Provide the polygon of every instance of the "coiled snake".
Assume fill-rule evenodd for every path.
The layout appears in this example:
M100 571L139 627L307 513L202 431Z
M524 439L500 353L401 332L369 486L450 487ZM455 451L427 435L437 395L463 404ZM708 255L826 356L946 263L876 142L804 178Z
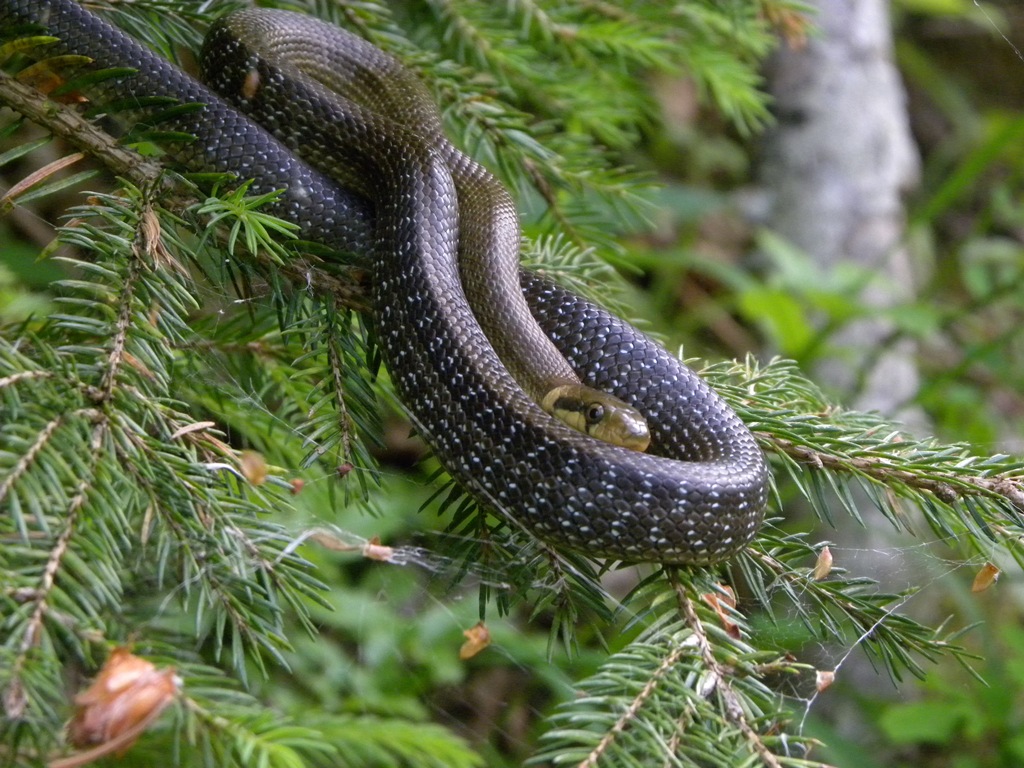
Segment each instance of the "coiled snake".
M386 365L409 415L449 473L477 500L555 546L627 561L704 564L725 560L748 543L760 525L767 496L768 473L764 458L748 429L707 385L664 348L609 312L526 271L518 275L531 313L580 381L637 409L651 430L647 454L598 440L563 424L542 409L498 358L519 353L488 338L473 310L494 303L499 323L517 310L518 294L495 277L483 289L459 269L459 252L477 248L490 225L467 201L466 180L486 176L480 196L504 194L474 162L438 149L439 120L419 101L402 102L405 85L393 90L399 103L371 103L328 98L317 85L300 92L290 64L240 42L235 20L216 24L203 49L212 50L214 79L249 107L267 97L261 118L278 139L196 81L71 0L0 0L0 27L6 36L35 25L59 40L47 52L85 55L99 68L131 67L136 73L102 83L103 95L112 99L168 97L203 107L165 117L160 127L196 136L173 149L174 160L188 170L229 172L253 181L253 193L285 189L272 212L299 224L303 237L352 254L372 255L374 325ZM250 20L278 48L338 50L337 59L381 76L400 65L368 43L308 17L283 12L253 11ZM340 174L333 178L298 159L296 150L307 147L341 162ZM315 126L340 120L340 139L313 139L296 134L303 121ZM465 295L493 291L471 307ZM283 111L288 102L305 118Z

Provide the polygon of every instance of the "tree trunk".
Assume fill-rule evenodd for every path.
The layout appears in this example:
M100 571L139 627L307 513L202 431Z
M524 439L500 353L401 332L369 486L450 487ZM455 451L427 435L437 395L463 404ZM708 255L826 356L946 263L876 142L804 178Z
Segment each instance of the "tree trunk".
M775 101L778 122L766 136L760 176L773 197L769 225L812 258L826 273L846 262L874 273L859 298L876 313L847 325L830 340L841 357L828 357L814 373L818 380L837 391L846 404L915 422L914 413L900 409L917 390L918 376L910 343L886 349L879 348L894 326L882 315L886 309L914 297L914 277L903 241L905 218L902 196L918 181L919 160L910 135L903 88L894 64L888 2L884 0L812 0L817 12L812 20L821 32L799 50L784 48L768 65L769 88Z

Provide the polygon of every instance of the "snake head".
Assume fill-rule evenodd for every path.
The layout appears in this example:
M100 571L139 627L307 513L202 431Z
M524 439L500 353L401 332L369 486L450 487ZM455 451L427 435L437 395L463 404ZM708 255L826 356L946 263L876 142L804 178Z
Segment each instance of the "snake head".
M578 384L569 384L556 387L549 392L542 402L544 410L573 428L599 440L641 452L645 451L650 443L650 432L645 418L634 408L612 395Z

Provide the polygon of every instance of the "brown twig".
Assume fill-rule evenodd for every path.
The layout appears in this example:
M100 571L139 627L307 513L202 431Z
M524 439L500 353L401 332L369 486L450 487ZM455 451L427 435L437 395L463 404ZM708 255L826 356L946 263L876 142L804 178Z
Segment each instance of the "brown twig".
M601 740L583 761L579 763L577 768L596 768L600 759L614 741L628 726L635 718L637 714L656 689L659 683L673 668L678 661L687 653L692 653L693 648L681 642L668 654L638 694L608 732L604 734Z
M159 182L163 176L163 168L157 163L120 144L117 140L99 128L72 108L51 101L47 96L33 88L20 82L14 77L0 70L0 100L27 118L67 141L81 151L97 159L112 172L129 180L141 188L147 188Z
M714 680L714 689L718 694L724 706L725 715L741 732L768 768L783 768L776 756L763 741L758 733L748 722L742 705L730 682L730 671L718 661L693 603L679 579L670 574L681 614L691 631L704 664Z
M352 454L351 421L345 399L344 368L343 354L338 348L338 342L333 333L333 324L327 346L329 362L334 384L334 397L337 414L338 427L341 435L343 457L345 461L352 461Z
M4 501L10 490L18 480L30 467L38 454L49 441L53 434L64 421L63 416L58 416L52 419L40 433L34 442L28 449L0 485L0 502Z
M1024 478L1002 475L984 477L945 473L925 474L919 471L910 471L897 467L891 458L868 456L847 456L819 451L783 438L763 432L756 432L756 436L774 449L803 463L817 468L853 472L883 483L895 482L934 494L941 501L952 504L968 489L978 494L1005 499L1024 513Z
M22 673L33 649L39 644L44 621L49 609L49 600L81 512L85 504L92 485L92 474L109 426L105 418L100 417L94 427L90 444L90 471L81 478L69 503L63 519L63 529L52 547L38 585L32 595L32 612L25 624L17 654L11 666L10 681L2 701L6 717L12 720L20 719L28 703L21 680Z

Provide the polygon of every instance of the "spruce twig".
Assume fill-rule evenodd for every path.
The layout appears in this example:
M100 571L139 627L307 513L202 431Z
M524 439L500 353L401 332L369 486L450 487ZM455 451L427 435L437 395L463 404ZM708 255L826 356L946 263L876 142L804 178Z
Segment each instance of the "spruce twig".
M1024 516L1024 478L1018 473L1010 474L1011 470L993 477L974 475L942 469L910 471L894 464L892 456L850 456L815 448L759 431L756 436L773 449L819 470L828 470L862 475L885 485L896 483L931 493L946 503L954 503L963 495L978 495L1005 499Z
M143 157L133 149L124 146L111 136L71 107L54 102L38 90L20 82L13 76L0 69L0 103L4 103L30 120L45 127L54 134L99 161L113 173L129 180L140 188L149 188L165 179L165 171L158 163Z
M744 713L744 706L742 698L732 687L732 672L719 662L715 656L714 649L684 585L676 574L671 573L667 576L673 587L681 614L691 631L704 665L710 676L704 684L705 695L709 695L713 692L721 697L726 716L741 732L767 768L783 768L776 757L749 723Z

